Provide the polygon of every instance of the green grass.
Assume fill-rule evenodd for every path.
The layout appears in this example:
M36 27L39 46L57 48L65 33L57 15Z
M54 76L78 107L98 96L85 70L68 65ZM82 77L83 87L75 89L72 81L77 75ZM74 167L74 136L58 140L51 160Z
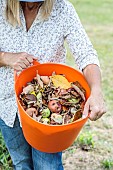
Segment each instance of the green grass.
M95 135L92 135L92 133L86 131L86 132L80 134L76 142L78 145L79 143L79 147L80 146L82 150L86 150L87 151L91 149L92 148L94 148L94 141L93 136Z
M0 133L0 168L3 170L12 170L12 162L8 151L5 145L5 143L1 134L1 131Z
M105 169L113 169L113 160L109 159L108 160L104 160L100 163L102 163L102 167Z
M69 0L72 2L76 9L81 19L84 23L89 24L89 22L92 26L92 24L96 24L97 26L97 24L101 25L104 24L108 24L112 25L113 17L113 15L110 14L112 14L113 2L112 0L98 0L100 1L96 0L94 1L88 0Z

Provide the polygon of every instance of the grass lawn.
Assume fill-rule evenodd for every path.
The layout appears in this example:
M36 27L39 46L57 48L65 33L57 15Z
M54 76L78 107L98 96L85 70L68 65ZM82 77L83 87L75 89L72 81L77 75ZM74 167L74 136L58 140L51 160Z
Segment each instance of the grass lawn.
M82 23L93 44L95 49L97 50L101 66L102 76L102 83L103 93L105 98L108 111L102 118L95 122L88 121L83 129L80 134L77 140L70 148L63 152L63 161L65 169L66 170L100 170L109 169L113 170L113 113L113 58L113 4L113 0L70 0L75 7L78 13ZM0 161L5 162L6 166L8 162L7 159L8 155L6 151L6 158L2 158L2 151L5 149L3 141L0 135L0 142L2 141L2 144L0 143ZM73 66L73 60L72 56L70 52L68 52L67 64ZM0 169L10 170L9 166Z
M89 0L71 0L75 8L78 13L82 23L93 44L95 49L97 50L101 66L102 76L102 84L103 92L106 102L107 108L107 112L102 118L95 122L88 121L88 122L82 131L74 145L65 151L63 155L64 163L65 170L70 170L68 169L75 170L100 170L109 169L113 170L113 137L112 133L113 129L113 77L113 23L112 25L113 19L112 11L113 9L113 0L97 0L93 1ZM71 54L69 52L67 62L70 66L73 61Z

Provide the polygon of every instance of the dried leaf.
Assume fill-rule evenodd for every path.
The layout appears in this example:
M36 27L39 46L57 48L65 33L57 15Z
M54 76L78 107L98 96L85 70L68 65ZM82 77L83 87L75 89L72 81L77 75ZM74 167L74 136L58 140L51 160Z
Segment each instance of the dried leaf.
M34 91L34 87L31 85L29 85L23 88L23 93L25 94L32 93L30 92Z
M61 75L53 75L55 76L51 76L51 79L54 85L54 86L58 88L59 87L65 89L67 89L71 87L71 85L65 77Z
M43 88L43 81L41 81L41 78L39 74L38 75L38 71L37 69L37 73L36 77L41 88Z

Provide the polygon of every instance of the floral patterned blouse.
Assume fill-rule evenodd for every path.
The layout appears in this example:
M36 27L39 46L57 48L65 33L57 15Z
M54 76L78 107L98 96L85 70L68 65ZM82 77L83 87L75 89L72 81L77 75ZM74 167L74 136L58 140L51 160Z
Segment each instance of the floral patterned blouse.
M33 55L37 58L40 63L49 62L61 63L65 63L66 59L66 50L64 46L64 41L66 40L71 50L74 57L76 63L81 71L89 64L94 64L99 65L97 54L92 45L85 31L73 6L69 1L65 0L56 0L52 11L50 16L48 20L44 21L40 20L41 7L36 18L32 25L28 31L26 31L26 27L25 20L22 10L20 10L20 15L22 26L20 27L18 26L14 27L8 23L5 19L4 11L6 4L6 0L0 0L0 51L7 52L12 52L16 53L21 52L26 52ZM17 107L15 99L14 88L13 71L10 67L6 67L2 66L0 69L0 117L8 126L13 127L14 122L17 111Z

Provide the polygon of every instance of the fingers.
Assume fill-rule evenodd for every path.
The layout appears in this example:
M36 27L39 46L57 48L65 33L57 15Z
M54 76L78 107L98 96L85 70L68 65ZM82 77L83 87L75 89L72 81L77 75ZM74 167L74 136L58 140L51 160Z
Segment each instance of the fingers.
M107 109L105 105L103 105L103 107L99 112L97 116L97 120L98 119L104 114L107 112Z
M93 106L90 114L89 117L90 120L95 121L99 119L105 112L106 114L106 108L105 107L101 108L96 106L94 108Z
M89 117L89 119L93 121L97 120L97 117L99 113L99 107L95 106L92 106L91 111Z
M27 66L29 66L32 62L33 64L33 60L35 57L34 56L26 53L22 53L20 57L19 58L19 62L21 63L22 62Z
M26 58L30 64L33 63L34 58L36 61L36 58L32 55L28 55Z
M28 67L25 63L21 62L16 62L14 65L14 69L18 71L22 71L24 69Z
M18 58L15 63L14 62L13 68L18 71L21 71L26 68L32 65L34 58L36 61L36 58L32 55L25 53L18 53Z
M20 57L18 61L18 63L23 64L23 68L26 67L28 67L33 61L33 59L32 58L28 59L28 57L23 58L25 57Z
M85 104L82 118L86 118L88 115L89 113L89 119L93 121L95 121L101 117L105 112L106 114L106 108L105 103L102 96L98 97L100 96L94 97L96 96L92 97L94 96L90 96L86 102L86 104Z
M90 111L90 106L88 101L87 101L84 107L82 118L86 118L88 115Z

